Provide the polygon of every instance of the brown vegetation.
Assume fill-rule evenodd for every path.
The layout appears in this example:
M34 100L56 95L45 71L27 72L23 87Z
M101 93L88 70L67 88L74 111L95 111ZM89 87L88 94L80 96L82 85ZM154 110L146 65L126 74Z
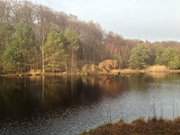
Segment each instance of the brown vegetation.
M107 60L105 60L101 62L97 65L93 64L86 64L82 67L81 72L82 70L82 74L111 74L111 72L118 69L118 62L117 60L109 59Z
M109 72L114 69L118 69L119 68L118 63L118 62L119 61L115 60L107 59L109 60L105 60L99 63L98 67L101 71L105 72Z
M145 121L141 119L135 121L130 124L125 123L121 121L117 123L113 124L108 124L97 128L97 129L89 131L89 132L82 133L81 135L179 135L180 133L180 119L177 119L173 121L167 120L160 120L154 119L146 121Z
M93 64L85 64L82 68L82 73L85 74L98 74L99 70L97 65Z

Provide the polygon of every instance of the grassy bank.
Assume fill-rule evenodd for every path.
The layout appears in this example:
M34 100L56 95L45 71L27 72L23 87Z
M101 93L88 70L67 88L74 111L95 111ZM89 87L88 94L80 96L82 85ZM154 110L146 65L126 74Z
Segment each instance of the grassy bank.
M130 124L125 123L121 121L114 124L108 124L97 128L93 130L88 131L90 132L85 132L80 135L180 135L180 120L179 118L173 121L167 120L160 120L154 119L146 121L140 119L135 121Z

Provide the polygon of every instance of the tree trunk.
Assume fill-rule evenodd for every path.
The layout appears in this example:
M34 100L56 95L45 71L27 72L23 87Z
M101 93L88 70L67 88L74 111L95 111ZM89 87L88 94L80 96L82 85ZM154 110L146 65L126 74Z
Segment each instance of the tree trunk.
M42 62L42 72L43 76L45 72L45 67L44 56L45 58L44 54L45 56L44 51L44 34L43 36L41 48L41 52Z
M72 76L74 65L74 51L75 50L71 49L71 71L70 72L72 73L70 73Z

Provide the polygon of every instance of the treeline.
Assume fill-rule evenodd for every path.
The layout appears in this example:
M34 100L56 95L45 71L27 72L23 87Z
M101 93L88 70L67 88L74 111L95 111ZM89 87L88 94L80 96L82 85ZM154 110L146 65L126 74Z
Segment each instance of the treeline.
M129 67L136 68L143 68L148 65L155 64L163 64L176 69L180 68L179 63L179 52L178 52L180 43L176 42L166 42L152 43L135 40L127 40L116 34L112 33L106 33L100 26L100 25L93 22L83 22L73 15L68 15L62 12L57 12L52 10L47 7L40 5L36 5L28 1L0 0L0 69L1 73L12 72L27 72L31 70L40 70L44 72L74 72L81 68L85 64L98 63L106 59L117 59L119 62L119 68L125 68ZM137 47L138 44L144 44Z
M131 52L129 60L129 67L133 68L140 69L146 68L151 65L164 65L171 69L180 69L180 46L176 47L170 46L172 47L167 47L164 45L158 46L160 45L152 45L142 44L135 47L131 50Z

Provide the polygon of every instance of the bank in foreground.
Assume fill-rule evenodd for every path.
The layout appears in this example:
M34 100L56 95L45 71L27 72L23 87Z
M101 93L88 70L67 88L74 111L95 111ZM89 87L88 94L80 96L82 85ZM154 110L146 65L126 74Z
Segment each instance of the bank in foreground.
M173 121L169 120L165 120L159 119L160 120L154 119L150 119L152 120L145 121L141 119L135 121L130 124L125 123L121 121L113 124L108 124L97 128L88 132L85 132L80 135L179 135L180 133L180 118L177 119Z

